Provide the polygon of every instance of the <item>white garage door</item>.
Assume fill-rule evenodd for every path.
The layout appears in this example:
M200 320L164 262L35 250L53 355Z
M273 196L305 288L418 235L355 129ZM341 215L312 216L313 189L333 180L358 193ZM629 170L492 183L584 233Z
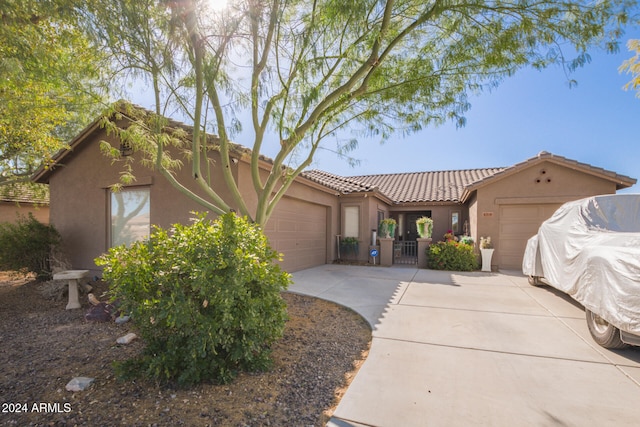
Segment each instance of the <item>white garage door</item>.
M522 204L520 205L502 205L500 208L500 233L499 238L500 252L499 267L503 269L511 269L520 270L527 240L537 233L538 229L542 222L550 217L562 204L542 204L530 205Z
M284 258L280 265L287 271L291 272L319 265L325 264L327 257L326 253L327 207L289 198L283 198L276 207L270 219L265 228L265 233L269 238L271 246L277 251L284 254Z

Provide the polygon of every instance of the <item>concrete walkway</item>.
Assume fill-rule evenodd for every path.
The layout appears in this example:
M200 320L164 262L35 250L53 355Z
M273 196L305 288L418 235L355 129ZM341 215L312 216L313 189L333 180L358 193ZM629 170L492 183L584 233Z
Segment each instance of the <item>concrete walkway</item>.
M328 427L375 426L640 426L640 349L636 348L614 352L602 348L593 342L588 332L582 307L550 287L534 288L519 272L487 273L458 273L416 269L327 265L294 273L292 291L329 300L352 308L368 320L372 327L373 340L369 356L343 397Z

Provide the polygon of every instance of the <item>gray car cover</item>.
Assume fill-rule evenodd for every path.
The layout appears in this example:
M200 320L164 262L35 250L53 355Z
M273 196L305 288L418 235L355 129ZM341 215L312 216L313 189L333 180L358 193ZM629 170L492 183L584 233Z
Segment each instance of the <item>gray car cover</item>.
M538 234L528 241L523 262L523 274L544 277L549 284L571 296L590 310L621 330L640 334L640 194L596 196L564 204L539 229Z

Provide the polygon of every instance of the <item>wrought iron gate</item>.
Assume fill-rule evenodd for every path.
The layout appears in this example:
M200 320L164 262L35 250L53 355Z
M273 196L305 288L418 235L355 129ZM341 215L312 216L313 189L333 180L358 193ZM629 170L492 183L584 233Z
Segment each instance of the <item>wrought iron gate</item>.
M393 264L417 264L417 241L394 241L394 249Z

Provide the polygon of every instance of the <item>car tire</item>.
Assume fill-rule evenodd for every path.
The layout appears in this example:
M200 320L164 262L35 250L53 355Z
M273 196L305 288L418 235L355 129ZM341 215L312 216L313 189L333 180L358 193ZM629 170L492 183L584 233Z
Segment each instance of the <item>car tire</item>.
M543 286L543 284L538 276L529 276L528 279L528 283L533 286L540 287L538 286Z
M590 333L595 342L604 348L613 349L620 349L629 346L623 342L620 337L620 330L606 321L596 314L587 309L585 309L587 324Z

